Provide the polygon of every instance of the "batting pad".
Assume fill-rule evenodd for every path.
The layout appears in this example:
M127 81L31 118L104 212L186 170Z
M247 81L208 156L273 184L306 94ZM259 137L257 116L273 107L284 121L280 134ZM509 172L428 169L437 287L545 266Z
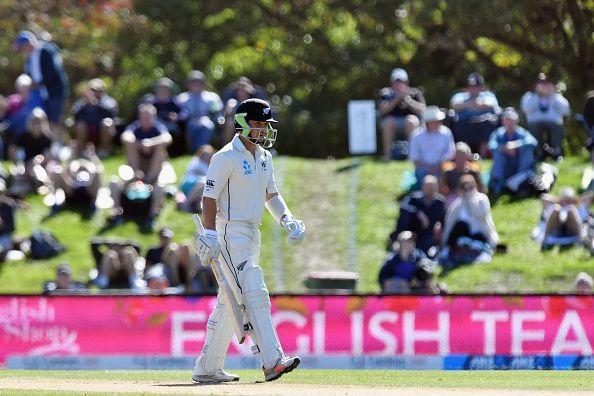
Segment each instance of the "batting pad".
M224 303L221 294L219 293L216 306L210 315L207 324L207 328L204 346L200 355L196 360L193 375L212 375L218 370L223 368L226 353L230 343L233 332L232 319L232 314L229 308Z
M252 335L256 344L258 345L262 362L264 368L270 368L276 365L277 361L283 356L282 348L275 328L272 322L270 306L271 307L269 295L264 282L261 268L256 266L248 269L244 275L243 292L247 316L253 328Z

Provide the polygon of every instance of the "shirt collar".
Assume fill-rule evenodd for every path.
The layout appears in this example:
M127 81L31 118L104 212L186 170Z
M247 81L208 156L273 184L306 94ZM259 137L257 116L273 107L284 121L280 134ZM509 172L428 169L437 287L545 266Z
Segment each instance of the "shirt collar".
M239 151L245 152L249 152L248 150L241 139L239 134L237 134L233 137L232 142L233 148ZM260 155L264 149L260 146L256 144L256 155Z

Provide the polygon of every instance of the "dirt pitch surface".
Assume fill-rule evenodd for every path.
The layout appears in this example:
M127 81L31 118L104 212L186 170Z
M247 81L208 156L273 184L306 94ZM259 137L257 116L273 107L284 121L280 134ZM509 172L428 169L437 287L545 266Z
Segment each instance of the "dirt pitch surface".
M376 396L383 395L414 395L475 396L479 395L502 396L537 396L584 395L592 393L562 390L556 391L530 390L449 388L377 387L368 387L352 385L340 385L286 384L281 381L266 383L248 383L244 382L219 385L201 385L186 383L134 381L79 380L69 379L59 380L55 379L47 380L25 380L21 378L0 378L0 395L9 390L39 392L65 392L86 394L99 393L116 394L195 395L268 395L368 395Z

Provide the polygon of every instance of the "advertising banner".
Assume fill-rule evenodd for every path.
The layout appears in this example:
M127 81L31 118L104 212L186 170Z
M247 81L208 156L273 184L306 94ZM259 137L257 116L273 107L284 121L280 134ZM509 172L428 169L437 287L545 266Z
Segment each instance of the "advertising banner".
M590 296L273 296L272 313L285 353L306 356L343 355L352 356L479 355L564 355L591 356L594 339L594 299ZM216 302L216 297L141 296L0 296L0 365L4 365L9 355L39 356L124 355L194 356L198 354L204 341L206 324L210 311ZM251 356L251 341L241 345L233 337L229 351L230 356Z

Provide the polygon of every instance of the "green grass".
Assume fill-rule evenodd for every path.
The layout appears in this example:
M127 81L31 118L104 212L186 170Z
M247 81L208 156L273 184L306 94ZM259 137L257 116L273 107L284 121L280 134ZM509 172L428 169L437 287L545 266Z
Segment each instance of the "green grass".
M278 176L282 176L282 191L294 214L306 221L307 235L303 244L296 246L286 244L283 232L280 248L283 266L283 291L275 283L273 263L273 219L265 212L262 228L262 265L270 291L305 292L303 280L307 272L314 270L349 270L352 263L348 254L356 253L355 267L361 274L358 292L378 292L377 273L386 254L385 243L388 234L393 229L398 211L396 199L401 193L400 187L404 174L413 168L408 162L382 163L371 158L314 160L291 157L280 157L275 160ZM502 241L510 246L508 254L496 256L492 263L459 268L440 278L451 292L548 292L571 291L573 278L580 271L591 271L593 262L586 250L577 248L561 252L555 250L541 253L538 244L530 239L531 230L536 225L541 209L539 201L534 199L511 202L504 196L493 208L493 216ZM54 278L54 269L59 262L68 261L73 268L75 280L86 280L90 269L94 266L89 247L90 238L99 234L109 214L107 210L100 211L90 220L84 219L78 213L66 210L47 220L48 208L44 207L39 196L28 196L29 209L18 211L16 236L28 236L33 229L41 228L53 231L68 250L60 256L50 260L6 262L0 265L0 293L40 293L43 282ZM175 229L175 242L191 242L194 226L188 213L176 211L173 200L167 200L154 230L165 224ZM585 158L569 157L559 166L561 171L554 192L566 185L577 187L583 170L588 164ZM143 234L135 223L130 222L102 233L100 235L131 238L140 242L144 251L157 240L155 233ZM122 161L121 156L106 161L105 185ZM190 157L172 158L171 162L180 178ZM356 188L356 214L349 208L349 196L352 187ZM348 227L355 227L355 244L350 244ZM356 161L361 163L358 168L337 172ZM349 218L355 218L357 223L351 224ZM484 169L491 167L487 162Z
M505 390L558 391L560 395L565 391L594 391L594 376L584 371L414 371L356 370L298 370L271 384L252 385L254 394L262 387L272 387L281 383L285 392L298 389L304 391L310 386L327 386L326 391L332 388L334 394L365 388L379 390L385 389L414 388L457 389ZM56 394L50 390L28 391L17 390L2 381L24 383L45 383L55 381L66 382L70 385L87 381L84 393L103 394L124 394L116 391L106 391L111 383L131 383L125 394L139 394L133 387L137 385L149 385L156 393L161 386L164 393L175 388L183 393L194 394L204 390L213 395L219 392L226 394L233 393L234 383L221 387L205 387L191 386L189 380L190 371L3 371L0 380L4 394L12 395L33 394ZM262 373L258 370L240 370L234 371L242 377L238 385L248 385L262 380ZM59 394L83 394L83 392L63 392ZM241 393L245 395L245 387ZM296 389L289 387L295 385Z

